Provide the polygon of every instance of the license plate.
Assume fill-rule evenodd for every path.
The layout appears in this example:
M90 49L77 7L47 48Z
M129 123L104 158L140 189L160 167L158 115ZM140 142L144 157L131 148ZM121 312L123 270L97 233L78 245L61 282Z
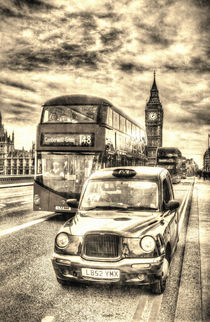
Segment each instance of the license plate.
M120 277L120 271L118 270L102 270L98 269L82 268L82 276L85 277L97 279L119 279Z
M71 207L59 206L55 206L55 210L71 210Z

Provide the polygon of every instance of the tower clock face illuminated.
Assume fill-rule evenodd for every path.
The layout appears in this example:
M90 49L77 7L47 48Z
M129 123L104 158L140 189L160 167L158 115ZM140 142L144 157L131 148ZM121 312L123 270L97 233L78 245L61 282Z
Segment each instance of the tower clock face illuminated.
M149 120L151 120L152 121L157 119L157 113L155 112L150 112L148 115Z

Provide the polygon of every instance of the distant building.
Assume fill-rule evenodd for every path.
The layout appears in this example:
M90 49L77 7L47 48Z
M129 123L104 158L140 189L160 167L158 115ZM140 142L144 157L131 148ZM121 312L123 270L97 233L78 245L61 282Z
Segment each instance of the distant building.
M150 96L149 100L146 105L145 112L145 123L147 135L147 143L148 165L155 165L156 159L156 152L158 147L162 147L162 138L163 116L163 112L162 105L160 101L155 77L155 71L154 73L154 79L152 87L150 91Z
M208 148L205 152L203 158L203 168L204 170L209 172L210 170L210 134L208 134Z
M209 149L205 151L203 159L203 169L206 171L210 171L210 148L207 148Z
M14 144L14 130L11 137L4 128L2 121L1 111L0 114L0 175L15 175L34 174L35 147L35 144L32 144L32 147L30 151L26 151L23 147L21 151L20 149L15 149Z
M186 166L187 176L193 176L197 173L198 169L198 165L196 163L193 158L189 158L191 159L186 159Z

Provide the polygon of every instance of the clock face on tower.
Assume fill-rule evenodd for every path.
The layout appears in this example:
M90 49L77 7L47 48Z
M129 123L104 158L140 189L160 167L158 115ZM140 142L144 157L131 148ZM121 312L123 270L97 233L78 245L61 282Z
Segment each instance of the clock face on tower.
M148 115L148 119L152 121L157 119L157 113L155 112L150 112Z

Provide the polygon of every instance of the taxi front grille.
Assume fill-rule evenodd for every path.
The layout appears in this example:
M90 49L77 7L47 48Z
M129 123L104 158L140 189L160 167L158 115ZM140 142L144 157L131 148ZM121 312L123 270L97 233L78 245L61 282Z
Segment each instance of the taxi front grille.
M120 237L116 235L106 234L90 234L85 237L84 246L84 255L88 257L109 258L115 258L119 256L119 249Z

